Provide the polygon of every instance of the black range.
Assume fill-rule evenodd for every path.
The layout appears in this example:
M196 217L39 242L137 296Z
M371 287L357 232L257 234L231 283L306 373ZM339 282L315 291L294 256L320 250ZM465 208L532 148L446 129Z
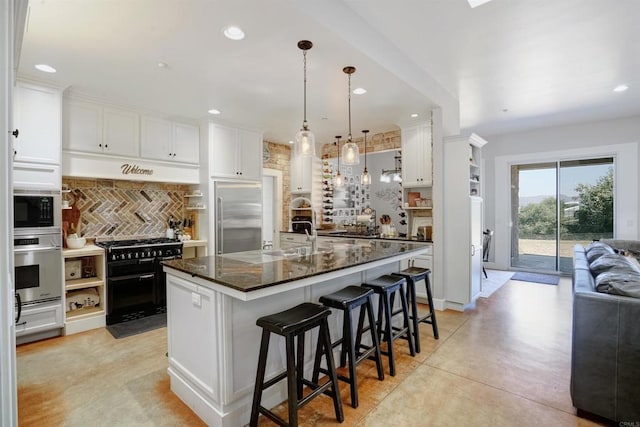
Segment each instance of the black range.
M182 258L182 242L166 238L153 238L149 239L120 240L96 242L96 245L106 249L107 309L106 323L109 325L137 319L152 315L166 312L166 276L162 269L162 261Z

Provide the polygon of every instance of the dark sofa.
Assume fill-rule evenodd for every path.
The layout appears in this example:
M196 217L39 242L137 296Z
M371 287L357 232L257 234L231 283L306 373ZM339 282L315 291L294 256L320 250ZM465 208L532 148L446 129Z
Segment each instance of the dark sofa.
M589 268L595 261L589 261L585 248L581 245L575 245L574 253L573 288L574 292L573 305L572 351L571 372L571 395L573 404L577 409L619 422L636 422L640 424L640 298L597 292L596 287L596 279ZM640 254L640 242L634 241L609 240L605 242L617 250L636 251Z

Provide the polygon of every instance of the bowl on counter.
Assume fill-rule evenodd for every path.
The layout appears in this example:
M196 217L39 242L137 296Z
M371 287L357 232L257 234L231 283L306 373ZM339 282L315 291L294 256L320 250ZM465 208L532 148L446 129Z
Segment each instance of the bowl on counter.
M86 238L84 237L76 237L68 236L66 240L67 246L68 248L73 249L79 249L84 247L86 243Z

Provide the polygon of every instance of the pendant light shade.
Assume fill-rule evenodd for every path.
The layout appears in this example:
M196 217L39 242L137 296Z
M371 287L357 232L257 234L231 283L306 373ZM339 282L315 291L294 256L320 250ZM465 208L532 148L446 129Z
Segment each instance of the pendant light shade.
M298 41L298 48L303 51L304 73L304 99L303 103L304 107L304 114L302 128L296 135L294 149L294 157L311 157L315 156L315 136L309 129L306 114L306 85L307 81L306 72L306 59L307 51L311 49L313 45L311 41L305 40Z
M336 136L336 143L338 150L337 149L338 160L337 173L335 177L334 178L334 187L338 188L342 188L344 186L345 182L344 183L344 178L341 174L340 169L340 140L341 136Z
M356 165L360 163L359 154L359 148L357 144L352 141L351 122L351 75L356 72L356 68L352 66L343 67L343 72L348 75L348 118L349 130L347 139L347 143L343 146L342 153L343 161L345 165Z
M367 139L367 134L370 130L361 130L364 135L364 169L360 180L362 185L367 185L371 184L371 177L368 171L367 166L367 145L366 143Z

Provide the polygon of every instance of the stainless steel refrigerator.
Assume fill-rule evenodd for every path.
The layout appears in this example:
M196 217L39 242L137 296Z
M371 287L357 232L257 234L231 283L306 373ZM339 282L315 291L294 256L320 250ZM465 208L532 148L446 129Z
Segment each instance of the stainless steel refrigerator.
M214 185L215 207L215 254L222 254L261 249L262 235L262 184L258 182L228 182L216 181Z

